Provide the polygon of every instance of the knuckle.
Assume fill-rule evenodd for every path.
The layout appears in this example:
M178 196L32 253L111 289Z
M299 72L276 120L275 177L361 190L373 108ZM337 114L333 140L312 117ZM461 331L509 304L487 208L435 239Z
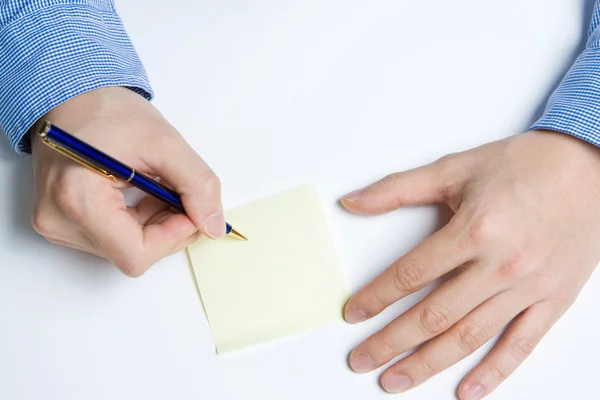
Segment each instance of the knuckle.
M136 264L124 264L118 266L125 276L132 278L138 278L142 276L145 271L146 270L142 267Z
M397 290L401 292L412 292L418 289L422 286L422 275L423 267L421 263L417 261L411 261L402 265L398 265L395 269L394 278L394 284Z
M386 305L376 293L372 292L368 292L362 297L360 302L362 305L368 316L372 316L378 314L386 308Z
M537 333L534 337L520 337L513 341L509 346L510 351L517 360L521 361L528 357L532 353L536 346L539 341ZM541 334L538 335L541 337Z
M501 367L498 367L493 365L490 368L491 373L496 376L496 380L499 381L503 381L508 377L508 373L504 372Z
M198 186L203 194L207 194L219 192L221 188L221 182L217 175L211 171L200 176L199 179Z
M472 353L483 345L487 340L487 335L485 329L479 325L475 324L469 324L458 328L458 344L461 349L465 352Z
M523 250L519 249L515 249L506 256L504 258L499 268L498 272L501 277L508 278L518 278L522 277L527 273L526 269L525 254Z
M498 236L499 222L494 213L488 212L476 217L470 222L468 229L468 241L476 246L486 245L493 241Z
M123 272L123 274L131 278L137 278L142 276L150 266L149 264L140 260L126 259L115 263L119 269Z
M435 336L447 330L450 326L449 311L445 307L438 305L431 305L424 308L419 314L419 326L426 334Z
M442 169L447 169L455 165L459 157L459 153L448 153L441 157L437 160L437 164L439 164Z
M399 354L400 350L395 340L397 335L387 327L373 337L374 341L374 345L373 347L377 349L377 354L382 358L392 358Z
M31 224L33 228L37 233L46 238L55 236L56 232L56 226L55 222L49 213L45 212L42 208L35 208L31 216Z
M153 135L154 139L153 142L158 146L156 147L161 149L169 148L175 148L180 145L181 139L181 135L176 129L169 125L161 125L157 127L148 127L153 131Z
M400 176L400 173L393 173L386 176L382 179L379 181L381 186L386 189L389 189L395 186Z
M439 371L429 359L424 356L420 356L418 359L418 363L421 365L427 376L431 376L437 374Z
M377 347L378 353L384 358L390 358L395 357L398 353L395 347L392 343L392 341L388 338L384 338L386 339L382 339Z

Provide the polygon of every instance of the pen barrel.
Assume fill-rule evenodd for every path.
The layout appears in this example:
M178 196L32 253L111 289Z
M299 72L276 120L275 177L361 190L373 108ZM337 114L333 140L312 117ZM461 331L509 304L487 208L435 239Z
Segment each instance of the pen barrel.
M135 174L129 183L141 190L165 202L182 213L186 213L181 200L179 194L143 174L136 172Z
M128 180L133 172L132 168L101 151L89 145L59 128L51 124L45 135L46 139L57 144L82 158L95 165L105 170L120 180Z
M132 179L130 180L130 184L147 193L161 200L182 213L186 214L184 207L181 201L180 195L176 192L143 174L136 172ZM232 226L228 223L226 223L225 234L231 234Z
M43 129L39 133L45 142L56 150L63 154L110 179L124 181L152 196L164 202L180 212L185 214L185 210L180 197L178 193L143 174L103 152L91 146L50 123L46 122ZM234 235L245 240L244 236L235 231L229 223L226 224L225 234L229 234L233 231Z

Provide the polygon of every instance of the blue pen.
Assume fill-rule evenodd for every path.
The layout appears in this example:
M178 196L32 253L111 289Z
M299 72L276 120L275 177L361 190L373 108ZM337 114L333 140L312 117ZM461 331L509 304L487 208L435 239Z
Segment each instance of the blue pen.
M55 150L97 173L116 182L123 181L166 203L181 212L186 213L179 195L172 190L88 144L46 121L42 121L34 128L44 143ZM226 222L226 234L237 239L247 240L247 238Z

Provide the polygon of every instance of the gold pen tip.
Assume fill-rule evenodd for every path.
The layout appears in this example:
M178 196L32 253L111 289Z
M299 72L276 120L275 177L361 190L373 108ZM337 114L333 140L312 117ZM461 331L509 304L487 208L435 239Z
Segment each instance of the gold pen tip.
M230 231L229 235L237 239L245 241L248 241L248 238L246 237L234 228L232 227L231 231Z

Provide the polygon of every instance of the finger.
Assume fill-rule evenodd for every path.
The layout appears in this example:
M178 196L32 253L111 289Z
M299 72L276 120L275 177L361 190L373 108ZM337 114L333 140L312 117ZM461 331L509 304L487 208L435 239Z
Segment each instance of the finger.
M345 195L342 200L342 204L351 212L364 215L376 215L388 212L403 206L411 205L411 206L447 202L454 193L459 191L464 179L463 168L460 162L455 162L454 159L445 158L431 164L407 171L390 174L379 181L364 188Z
M191 235L187 238L176 245L171 252L171 254L174 254L178 252L183 250L195 242L202 236L201 232L197 231Z
M164 211L169 210L169 205L151 196L148 196L143 199L134 207L128 207L127 210L130 215L142 226L144 226L153 218Z
M52 243L91 253L102 257L101 253L85 234L66 216L50 203L46 202L41 204L37 204L32 214L31 222L35 231Z
M102 226L97 225L97 221L88 224L88 234L93 241L106 256L110 260L128 276L133 277L140 276L159 260L179 251L195 241L200 234L188 218L180 214L169 213L155 223L141 227L129 215L125 210L115 213L108 223Z
M146 226L159 223L165 220L168 216L179 214L178 212L174 211L165 203L152 197L148 196L138 203L137 207L127 207L127 211L132 218L137 221L140 226Z
M104 255L99 252L94 245L90 243L91 245L87 246L83 246L71 241L58 239L46 238L49 242L62 246L67 247L76 250L86 252L105 259Z
M403 359L388 369L382 374L381 383L385 390L392 393L399 393L417 386L469 355L488 341L522 311L531 304L519 300L526 299L528 294L521 291L510 290L498 294L482 304L462 319L445 333L427 343L416 352Z
M391 304L413 292L417 291L441 276L472 259L475 254L474 247L469 245L468 241L464 237L462 226L457 215L443 228L426 239L420 244L395 262L371 282L360 290L350 299L345 308L345 320L350 323L361 322L378 314Z
M497 293L496 288L482 283L482 277L479 268L475 265L469 269L453 278L432 292L427 297L390 323L385 328L371 336L358 346L350 355L350 365L355 372L363 373L379 367L408 350L448 330L457 322L482 303Z
M225 233L225 221L222 210L221 199L221 186L219 178L197 153L185 142L178 133L162 135L168 143L161 143L152 157L148 156L146 162L153 171L162 178L177 192L181 195L181 199L187 214L200 231L212 238L222 238Z
M566 311L566 306L549 300L535 304L525 311L509 328L500 341L483 361L468 374L459 387L458 392L461 400L478 400L489 394L501 383L516 370L519 365L529 356L543 337Z
M72 217L101 252L127 275L134 277L139 276L158 260L180 250L187 243L193 238L197 238L197 229L187 216L168 212L160 219L151 224L142 227L130 214L125 205L123 194L119 191L112 190L98 193L96 197L84 197L82 201L71 206Z

